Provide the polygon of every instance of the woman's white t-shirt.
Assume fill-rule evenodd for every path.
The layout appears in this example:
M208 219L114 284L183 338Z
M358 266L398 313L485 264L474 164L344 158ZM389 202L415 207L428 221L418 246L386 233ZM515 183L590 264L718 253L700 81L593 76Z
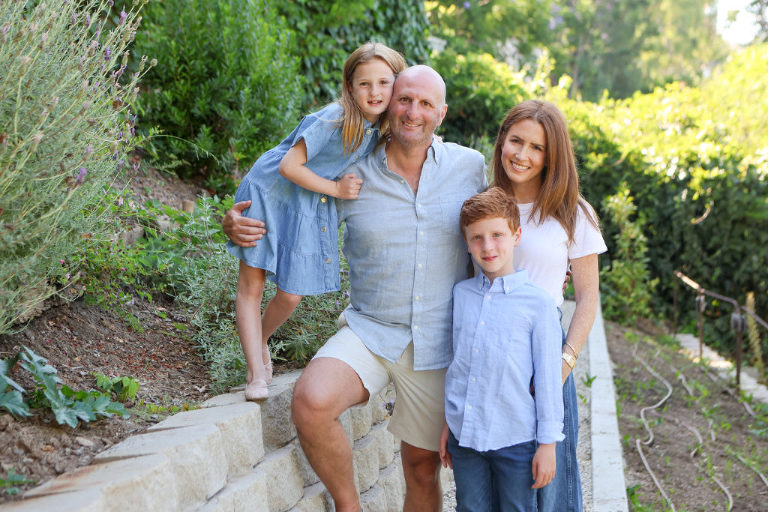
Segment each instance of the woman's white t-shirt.
M567 233L556 219L548 217L541 224L537 223L538 213L533 220L530 216L534 203L520 203L519 206L522 230L520 245L515 248L514 259L516 270L526 269L533 283L549 292L558 307L563 303L563 285L569 260L605 252L607 248L600 232L589 221L580 205L577 209L578 213L574 233L574 240L569 245Z

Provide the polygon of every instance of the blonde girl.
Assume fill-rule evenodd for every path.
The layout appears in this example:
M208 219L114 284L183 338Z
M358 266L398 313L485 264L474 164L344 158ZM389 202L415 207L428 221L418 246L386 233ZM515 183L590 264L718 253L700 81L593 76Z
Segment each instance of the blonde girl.
M569 329L562 342L562 371L565 417L565 440L556 444L556 474L551 483L538 491L538 511L543 512L580 512L582 508L581 486L576 455L578 428L576 393L571 371L586 340L595 317L599 298L598 254L606 251L595 212L579 193L577 170L565 119L561 112L551 103L529 99L509 111L500 128L496 141L492 165L495 186L500 187L517 200L520 211L522 232L519 246L515 251L515 266L517 270L526 269L532 282L550 292L559 308L563 301L563 283L569 263L572 268L576 307Z
M268 231L256 246L244 248L229 242L226 248L240 260L236 305L237 328L248 368L245 395L248 400L267 399L272 367L267 341L279 326L289 318L303 296L335 291L340 288L337 240L337 215L334 198L357 199L362 182L357 176L342 173L348 166L366 156L376 145L380 136L388 130L384 114L391 98L394 78L407 65L399 53L382 44L368 42L354 51L344 65L340 99L318 111L307 115L286 139L260 157L240 184L235 197L235 202L250 201L250 206L242 212L244 216L265 221ZM266 278L277 284L276 294L261 316L260 307Z

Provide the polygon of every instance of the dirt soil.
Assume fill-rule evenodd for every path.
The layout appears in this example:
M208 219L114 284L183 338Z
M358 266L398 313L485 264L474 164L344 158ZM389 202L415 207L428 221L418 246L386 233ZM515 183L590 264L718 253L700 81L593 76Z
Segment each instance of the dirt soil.
M693 362L679 351L671 339L632 330L607 322L606 327L609 351L614 367L614 376L625 465L625 475L631 511L768 511L768 481L764 480L768 467L768 417L756 418L750 414L757 406L747 407L739 401L733 387L716 377L712 370ZM643 458L673 506L662 496L643 462ZM644 415L651 433L640 415L645 407Z
M164 409L153 415L139 401L164 407L194 405L212 396L210 379L206 372L206 365L198 353L183 322L183 317L172 302L148 302L136 297L134 305L126 306L139 319L143 331L135 331L116 314L97 305L87 305L82 298L71 303L50 308L24 326L16 326L22 331L0 337L0 358L6 359L16 354L23 345L44 357L56 368L63 383L76 390L95 389L94 371L113 377L132 376L140 382L136 403L129 403L131 416L127 419L115 417L90 423L80 423L76 429L58 424L50 411L34 410L31 418L15 418L7 413L0 413L0 480L12 469L34 483L14 486L21 492L10 494L0 486L0 503L19 498L23 492L62 473L88 464L95 455L126 437L143 431L169 414ZM200 189L150 170L140 170L132 177L131 186L135 201L142 203L151 198L181 209L183 200L194 200ZM17 365L10 376L27 390L35 389L31 377Z

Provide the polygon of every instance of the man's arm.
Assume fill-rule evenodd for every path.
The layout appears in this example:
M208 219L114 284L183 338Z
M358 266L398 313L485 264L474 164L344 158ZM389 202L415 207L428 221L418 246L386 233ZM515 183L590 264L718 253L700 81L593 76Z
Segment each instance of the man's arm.
M243 210L250 206L251 200L235 203L231 209L226 214L222 221L222 229L234 244L243 247L254 247L267 231L264 222L246 217L242 215Z

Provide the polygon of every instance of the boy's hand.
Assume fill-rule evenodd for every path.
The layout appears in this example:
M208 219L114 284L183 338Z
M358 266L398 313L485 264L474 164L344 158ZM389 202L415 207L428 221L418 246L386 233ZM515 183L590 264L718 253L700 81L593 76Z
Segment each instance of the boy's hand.
M452 463L451 456L447 449L447 445L449 437L449 428L446 422L441 433L440 439L439 450L439 454L443 467L453 469Z
M532 476L535 481L531 488L535 489L542 488L551 482L555 475L556 471L556 458L555 443L539 445L532 462Z
M353 174L345 174L336 184L336 193L335 197L341 199L355 199L358 197L362 183L362 179L358 178Z

